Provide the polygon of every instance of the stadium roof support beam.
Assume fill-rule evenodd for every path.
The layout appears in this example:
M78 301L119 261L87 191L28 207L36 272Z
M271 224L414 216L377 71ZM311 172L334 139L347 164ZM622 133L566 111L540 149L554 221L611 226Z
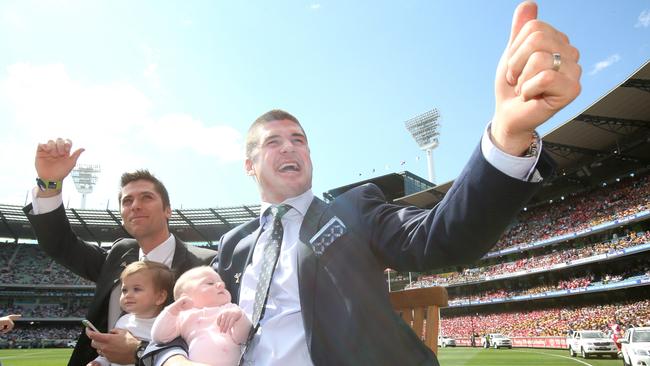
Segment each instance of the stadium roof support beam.
M179 209L174 210L194 231L210 245L213 245L213 241L209 239L199 230L198 229L191 220L186 217Z
M566 158L572 155L577 153L583 155L594 157L598 158L600 160L612 157L622 160L640 162L641 159L632 156L620 154L620 152L614 153L608 153L598 150L594 150L570 145L566 145L557 143L549 142L543 142L543 148L547 151L554 153L559 156Z
M248 207L245 205L241 206L250 214L252 219L257 218L258 216L258 214L257 214Z
M219 214L217 213L215 209L211 208L209 208L209 211L218 219L223 223L230 229L234 228L233 227L233 225L231 224L226 220Z
M650 92L650 80L642 79L628 79L628 80L624 82L620 87L636 88L646 92Z
M604 130L610 132L622 135L628 135L620 130L624 129L637 128L650 129L650 125L647 121L626 119L584 114L582 114L574 119L593 125L593 126Z
M116 216L113 212L108 209L106 211L113 220L114 221L115 221L124 233L128 236L130 236L131 235L127 232L122 223L122 220Z
M77 219L82 225L84 228L98 245L101 246L101 241L94 235L93 231L89 228L87 224L75 209L70 208L69 210L70 210Z
M15 242L18 243L18 235L12 230L10 225L4 214L0 211L0 219L3 223L7 229L9 233L11 233L12 236Z

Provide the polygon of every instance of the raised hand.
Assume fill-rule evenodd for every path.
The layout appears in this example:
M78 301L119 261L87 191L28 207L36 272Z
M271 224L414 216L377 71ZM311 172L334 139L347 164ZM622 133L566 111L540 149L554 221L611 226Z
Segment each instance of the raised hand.
M495 81L496 106L491 130L494 143L505 152L517 156L523 155L532 141L532 133L535 129L576 98L581 90L579 79L582 71L578 64L579 54L578 50L570 44L567 36L550 25L537 19L537 4L527 1L518 6L513 15L510 39L498 65Z
M71 172L84 149L81 148L71 153L72 143L69 139L64 139L58 138L55 140L50 140L44 144L38 144L35 160L35 165L38 177L52 181L58 181L62 180Z
M177 300L173 303L169 305L168 305L167 309L170 314L176 316L178 316L181 311L190 309L194 307L194 303L193 301L190 297L183 295Z

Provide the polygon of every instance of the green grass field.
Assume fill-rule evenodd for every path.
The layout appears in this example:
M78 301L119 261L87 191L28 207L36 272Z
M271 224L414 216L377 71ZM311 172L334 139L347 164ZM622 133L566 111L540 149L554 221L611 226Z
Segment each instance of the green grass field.
M521 365L560 366L618 366L622 365L622 360L602 359L594 359L570 358L567 350L518 349L505 349L499 350L476 348L471 349L465 348L445 348L439 350L439 359L442 366L517 366ZM24 350L0 350L0 360L3 366L55 366L66 365L72 349L26 349Z

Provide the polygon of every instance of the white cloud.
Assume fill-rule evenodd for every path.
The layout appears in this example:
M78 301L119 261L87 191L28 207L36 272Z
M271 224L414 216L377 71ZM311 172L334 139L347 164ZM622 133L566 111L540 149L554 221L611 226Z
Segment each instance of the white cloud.
M637 28L643 27L646 28L650 26L650 10L643 10L640 14L638 18L638 20L635 26Z
M243 151L241 145L242 138L239 132L228 126L207 126L202 122L186 114L175 114L165 116L155 121L149 130L152 131L152 142L158 144L160 148L175 150L192 150L196 153L206 156L214 157L224 162L241 161L243 155Z
M13 173L14 178L2 181L11 185L5 189L0 197L1 203L23 204L27 190L35 183L34 154L37 143L60 137L72 139L75 148L82 147L86 149L78 162L88 164L101 164L102 172L93 197L109 197L114 204L117 187L117 177L124 171L161 164L173 158L180 151L189 156L203 156L219 162L241 161L242 151L240 134L231 127L205 123L189 114L177 114L155 117L154 106L149 97L132 85L122 82L89 85L73 79L62 64L45 65L15 64L8 67L0 82L0 109L6 103L8 113L6 119L0 120L0 129L4 132L0 138L0 170ZM64 190L64 203L72 197L71 205L78 205L80 196L72 189ZM63 185L73 186L71 181Z
M605 69L609 67L615 63L621 60L621 56L617 54L613 54L604 60L597 62L589 73L589 75L594 75Z
M319 10L321 8L321 4L317 3L313 3L315 4L311 4L310 9L313 10Z

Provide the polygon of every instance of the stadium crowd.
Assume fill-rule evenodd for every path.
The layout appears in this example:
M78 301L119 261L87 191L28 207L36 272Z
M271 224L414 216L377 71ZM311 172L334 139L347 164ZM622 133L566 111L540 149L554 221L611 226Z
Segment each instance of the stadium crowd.
M510 299L518 296L539 294L561 290L567 290L583 288L585 289L594 288L601 285L635 279L650 279L650 266L646 265L638 265L634 267L627 269L621 273L610 273L599 276L592 274L573 278L565 280L560 280L555 283L548 284L544 284L527 288L525 284L520 282L507 289L499 289L482 291L470 296L450 296L449 303L450 305L499 299Z
M582 192L573 194L563 199L558 200L523 211L515 222L492 250L499 250L514 246L531 243L582 230L596 225L650 209L650 176L645 175L631 179L626 179L616 184L612 184Z
M473 333L483 334L496 332L511 336L531 337L536 336L566 336L569 330L601 330L607 332L613 324L617 324L624 329L635 326L650 326L650 300L643 300L600 305L582 306L575 306L518 312L498 313L445 317L441 318L441 330L442 334L460 338L469 336Z
M0 243L0 282L11 284L42 285L75 285L94 286L94 284L74 274L51 259L36 245L27 244L5 243Z
M434 286L445 286L486 280L501 274L510 274L522 271L530 272L541 269L548 269L557 264L565 263L627 248L650 242L650 230L638 233L632 232L625 236L594 244L576 243L571 248L563 250L553 250L551 253L488 266L469 268L459 272L428 275L423 276L406 287L407 289Z

